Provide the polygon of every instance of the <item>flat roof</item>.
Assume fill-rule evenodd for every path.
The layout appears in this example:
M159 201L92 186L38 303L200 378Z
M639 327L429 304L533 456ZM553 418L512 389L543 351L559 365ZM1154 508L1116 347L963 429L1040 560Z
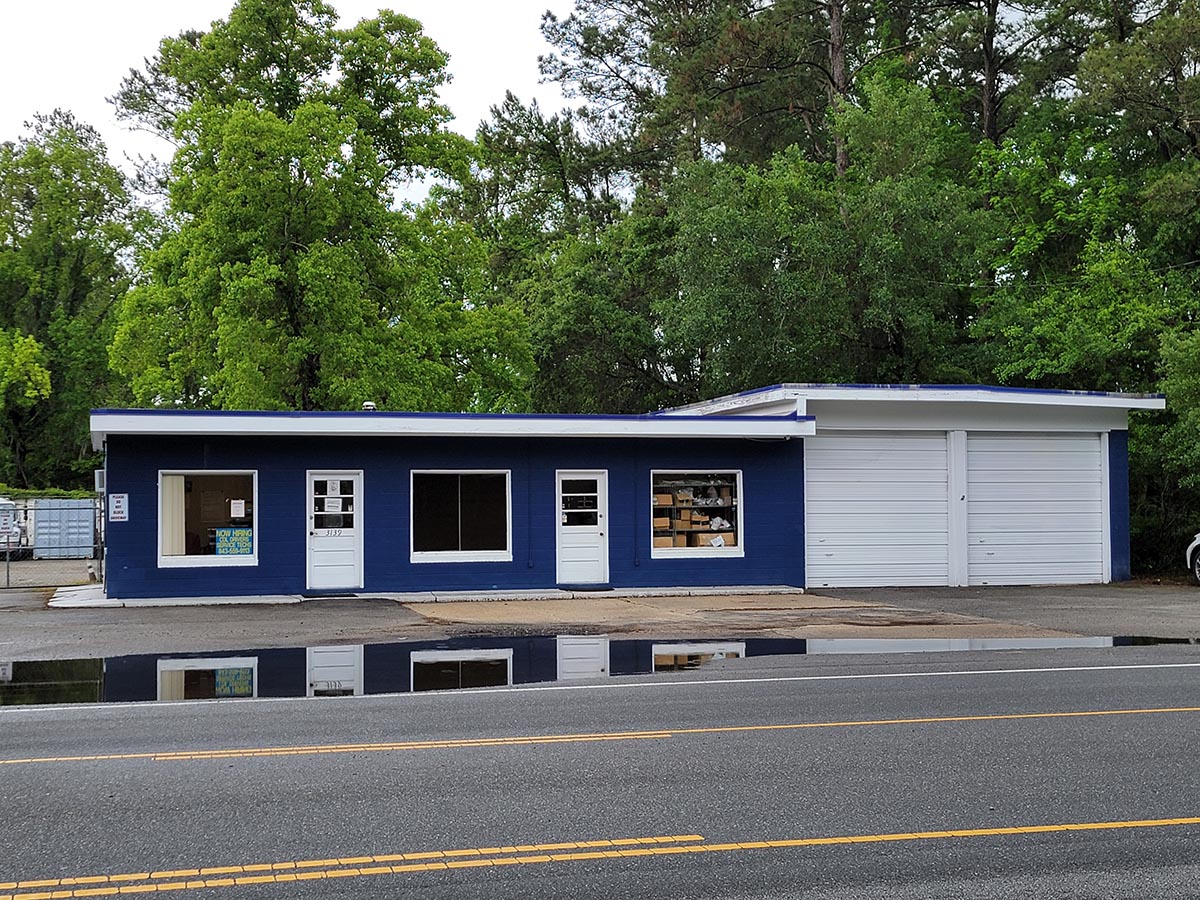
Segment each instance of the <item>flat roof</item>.
M390 436L435 437L686 438L738 438L782 439L816 434L813 416L743 416L735 418L684 415L667 417L654 414L617 416L441 413L403 413L376 411L324 412L266 411L215 411L160 409L98 409L91 412L90 425L94 449L100 450L109 435L192 436L386 437Z
M821 400L982 403L1066 406L1092 408L1165 409L1165 398L1158 394L1063 390L964 384L941 385L931 384L830 384L785 383L749 390L691 404L660 410L657 415L673 417L683 415L710 415L728 410L743 409L790 400Z

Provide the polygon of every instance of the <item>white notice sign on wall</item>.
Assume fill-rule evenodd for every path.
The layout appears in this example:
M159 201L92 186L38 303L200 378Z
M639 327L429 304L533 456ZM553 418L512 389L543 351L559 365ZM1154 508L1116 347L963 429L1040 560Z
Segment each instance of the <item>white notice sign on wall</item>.
M13 675L13 662L0 662L0 682L11 682Z
M109 513L108 518L110 522L119 522L128 521L128 493L108 494L108 509Z
M230 500L230 518L245 518L245 501L241 499Z

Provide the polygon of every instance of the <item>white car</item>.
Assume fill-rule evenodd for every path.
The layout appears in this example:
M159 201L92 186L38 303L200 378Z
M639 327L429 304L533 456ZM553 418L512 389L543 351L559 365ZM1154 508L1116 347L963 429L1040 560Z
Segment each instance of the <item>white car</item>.
M1186 561L1192 578L1196 583L1200 584L1200 534L1197 534L1189 545L1186 551Z

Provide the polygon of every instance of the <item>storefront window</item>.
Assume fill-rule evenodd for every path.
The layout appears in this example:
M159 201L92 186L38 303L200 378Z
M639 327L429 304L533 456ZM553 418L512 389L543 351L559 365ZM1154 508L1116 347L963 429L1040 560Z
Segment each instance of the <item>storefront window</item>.
M652 472L652 556L741 554L742 545L742 527L739 509L741 472L691 473L667 472Z
M510 534L509 477L507 472L450 473L446 472L414 472L412 476L412 558L414 562L449 561L506 561L511 559Z
M160 473L160 566L225 565L243 565L256 563L256 475L252 472Z

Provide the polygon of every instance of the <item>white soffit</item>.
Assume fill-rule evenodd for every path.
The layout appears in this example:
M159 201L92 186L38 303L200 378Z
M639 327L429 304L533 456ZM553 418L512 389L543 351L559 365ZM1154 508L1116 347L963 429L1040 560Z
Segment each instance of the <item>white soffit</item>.
M90 417L93 446L100 450L108 435L233 437L240 436L339 437L451 437L720 438L781 439L814 435L815 423L810 416L742 416L727 418L700 416L547 416L525 415L423 414L371 412L326 413L210 412L140 410L95 410Z

